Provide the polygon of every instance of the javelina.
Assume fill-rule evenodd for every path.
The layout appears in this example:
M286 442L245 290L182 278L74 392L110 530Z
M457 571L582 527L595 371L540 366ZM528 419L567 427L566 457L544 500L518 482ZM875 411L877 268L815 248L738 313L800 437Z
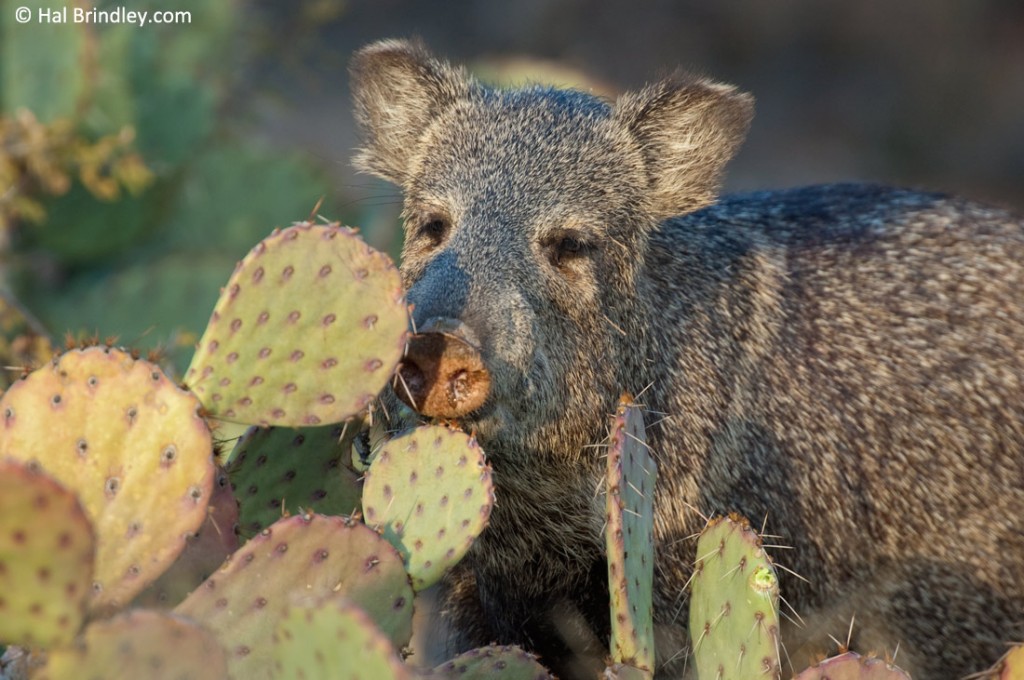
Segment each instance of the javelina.
M646 409L665 418L648 432L661 471L656 501L655 619L662 676L678 676L687 645L685 591L703 513L735 511L761 522L794 547L782 559L807 581L783 577L784 595L811 625L783 632L791 653L827 647L827 633L842 637L853 614L861 646L900 646L900 662L923 678L952 678L996 659L1005 640L1024 635L1024 231L1019 217L953 197L874 186L834 185L715 198L724 165L740 145L752 115L752 97L708 80L673 76L609 103L584 92L536 87L492 90L410 42L384 41L360 50L351 64L356 116L365 138L355 163L404 189L406 236L401 267L419 330L401 373L409 388L396 391L424 415L455 419L476 432L494 468L497 502L489 528L448 583L448 612L461 645L497 642L524 644L566 677L590 672L585 656L600 653L609 629L599 484L607 419L623 389L641 394ZM580 621L593 633L590 647L579 640Z

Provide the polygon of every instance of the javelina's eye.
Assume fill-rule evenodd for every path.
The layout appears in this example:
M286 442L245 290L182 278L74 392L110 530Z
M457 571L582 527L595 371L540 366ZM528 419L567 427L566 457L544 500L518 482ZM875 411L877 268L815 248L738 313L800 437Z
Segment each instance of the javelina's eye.
M442 218L432 218L422 223L417 230L417 236L426 239L434 245L438 245L446 237L449 227L448 222Z
M563 235L552 241L550 258L554 265L558 267L564 266L571 260L578 258L584 255L586 250L586 246L582 240L576 236L572 235Z

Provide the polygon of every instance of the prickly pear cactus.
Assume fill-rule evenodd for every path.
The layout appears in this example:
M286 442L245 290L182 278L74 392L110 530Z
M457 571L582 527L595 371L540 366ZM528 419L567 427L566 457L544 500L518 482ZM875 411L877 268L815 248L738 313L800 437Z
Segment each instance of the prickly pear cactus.
M283 617L274 635L271 653L277 678L349 678L353 680L411 680L414 674L401 660L393 645L364 611L344 598L333 597L311 605L291 607Z
M760 539L747 520L737 516L712 519L705 528L698 542L697 556L691 588L689 626L698 679L749 680L756 678L778 678L780 673L779 651L778 580L773 566L762 547Z
M224 420L260 425L309 426L340 422L364 410L392 375L404 349L407 329L407 312L398 272L388 257L369 248L353 231L339 226L302 223L277 232L258 244L236 268L213 312L185 380L213 415Z
M12 461L0 461L0 643L47 648L72 641L85 617L87 600L91 589L95 541L92 527L76 496L48 476L28 466Z
M424 677L452 680L490 680L496 678L503 680L550 680L555 677L537 661L536 657L516 646L504 646L492 645L469 651L423 674Z
M368 525L381 527L385 538L393 544L402 555L416 590L421 590L438 581L446 570L458 562L487 524L494 501L490 467L484 463L482 450L472 437L444 426L424 426L387 442L377 454L365 476L363 494L363 513Z
M312 602L328 596L343 596L364 609L397 647L406 645L411 637L413 593L398 553L373 530L359 522L340 517L302 515L282 519L253 538L230 558L228 562L174 610L215 631L228 653L228 669L232 678L249 680L269 677L272 664L270 643L274 632L288 606Z
M629 397L624 395L613 420L607 459L606 498L606 538L612 625L611 654L614 661L653 672L655 660L653 633L653 503L657 469L646 442L642 414Z
M306 510L328 515L351 515L361 507L362 476L350 468L352 440L358 435L361 425L357 419L340 424L310 428L250 428L238 442L230 455L227 469L231 485L240 503L240 528L245 536L254 535L286 514L298 514Z
M211 633L191 622L169 614L135 609L108 620L94 622L86 628L81 640L73 646L50 651L45 666L34 676L35 680L79 680L83 678L102 678L112 680L178 680L185 677L194 680L223 680L226 673L225 653Z
M175 386L156 365L111 348L93 347L68 352L14 384L0 399L0 455L38 463L45 471L78 495L97 534L97 554L91 606L92 611L123 607L170 566L205 519L215 475L210 429L198 413L200 405L193 395Z
M795 676L794 680L910 680L910 676L905 672L881 659L861 656L853 652L849 652L827 659Z
M239 511L226 474L223 470L218 470L213 494L208 508L207 517L196 535L188 537L186 547L169 569L135 599L134 606L164 609L174 607L218 569L239 546L238 529Z
M602 676L602 680L649 680L652 676L651 671L620 663L616 663L606 668Z
M1024 645L1017 645L1010 650L1003 658L1000 662L998 680L1024 680Z

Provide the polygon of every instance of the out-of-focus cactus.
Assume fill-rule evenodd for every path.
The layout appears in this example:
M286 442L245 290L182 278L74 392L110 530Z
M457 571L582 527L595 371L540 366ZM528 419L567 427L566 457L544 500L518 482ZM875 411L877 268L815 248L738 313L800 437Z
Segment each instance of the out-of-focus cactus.
M303 515L282 519L253 538L230 558L228 562L176 608L176 612L193 619L215 632L228 653L228 670L233 677L251 679L272 677L272 635L288 607L317 601L323 597L344 596L365 610L397 648L407 644L411 637L413 593L398 553L372 530L359 522L345 518Z
M42 327L26 313L9 292L0 290L0 366L8 367L6 371L0 372L0 390L6 390L18 375L13 372L18 366L30 370L44 363L52 358L55 352L52 342Z
M263 425L307 426L340 422L364 410L390 378L405 347L407 313L398 273L390 259L368 247L353 231L336 225L314 225L306 223L278 231L257 245L237 267L218 301L185 380L214 416L229 421Z
M70 642L77 633L86 613L86 604L91 590L95 541L92 527L76 496L52 478L28 465L0 458L0 604L0 643L39 647L49 647Z
M825 660L795 676L794 680L910 680L910 676L899 668L881 659L862 656L853 652L847 652Z
M351 515L361 507L361 476L350 468L352 440L358 435L361 425L357 420L340 424L310 428L250 428L238 442L228 459L227 470L232 488L241 505L240 528L244 536L251 536L281 518L282 514L310 511L331 515Z
M414 673L404 664L390 641L364 611L344 598L332 597L316 603L291 607L284 615L274 635L271 653L275 671L274 678L344 678L354 680L412 680Z
M90 624L75 645L51 651L43 668L34 676L34 680L79 680L85 678L103 678L107 680L179 680L187 677L191 680L224 680L226 673L225 653L212 634L192 622L167 614L144 610L134 610L111 619Z
M611 598L611 655L614 662L628 664L653 674L655 659L653 628L653 505L657 468L646 442L642 413L629 396L624 394L613 419L608 449L606 487L606 542L608 554L609 591Z
M93 347L66 353L15 383L0 399L0 455L36 464L77 494L94 527L98 542L91 608L95 612L126 605L173 562L205 518L215 476L210 432L194 396L171 383L157 366L114 348Z
M87 87L86 71L83 67L90 40L88 27L81 23L69 22L58 24L41 21L39 11L58 12L58 8L43 0L27 0L18 3L19 10L23 7L30 11L30 20L24 23L16 21L14 14L15 7L5 4L4 15L0 21L0 112L12 112L21 107L29 109L44 123L68 117L76 112Z
M423 426L387 442L377 454L365 476L363 496L364 518L369 525L382 527L383 535L401 553L416 589L420 590L434 583L465 554L472 542L486 527L494 501L490 467L485 464L482 451L472 437L444 426Z
M780 673L779 647L778 578L757 534L743 517L734 516L711 519L698 540L697 555L691 586L689 625L697 677L701 680L752 680L756 678L778 678Z

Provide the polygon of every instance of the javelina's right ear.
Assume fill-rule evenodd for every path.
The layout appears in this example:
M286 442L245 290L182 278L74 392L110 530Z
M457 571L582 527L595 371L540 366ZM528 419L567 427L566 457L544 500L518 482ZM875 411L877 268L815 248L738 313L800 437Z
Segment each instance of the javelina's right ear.
M431 120L440 112L468 94L472 86L472 79L461 70L433 58L419 42L396 40L384 40L367 46L355 54L350 65L351 81L356 121L362 132L364 144L357 152L354 163L358 170L371 173L398 184L403 184L409 177L410 162L417 150L422 134Z

